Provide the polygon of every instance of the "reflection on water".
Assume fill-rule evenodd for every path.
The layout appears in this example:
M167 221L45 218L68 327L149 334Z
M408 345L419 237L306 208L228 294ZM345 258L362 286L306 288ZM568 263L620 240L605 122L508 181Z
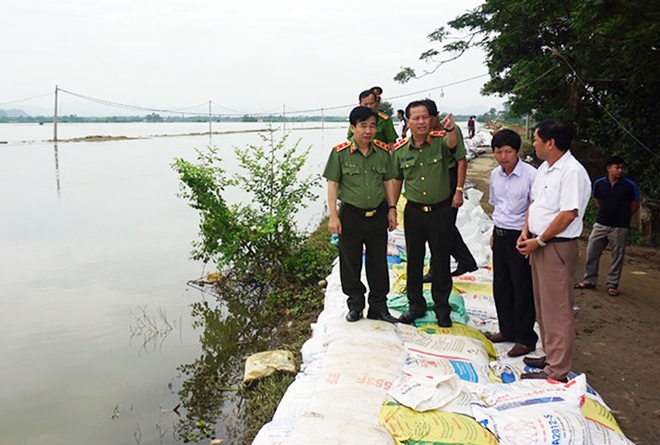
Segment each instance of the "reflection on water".
M268 349L274 333L266 316L262 313L256 289L245 288L241 290L234 290L230 296L222 299L221 303L197 302L192 304L193 326L203 330L200 336L201 354L191 363L181 365L178 369L182 374L183 382L179 395L183 412L177 433L185 441L196 440L217 435L230 445L239 443L242 430L241 419L241 385L245 358L255 352ZM216 424L222 429L217 431L213 428Z

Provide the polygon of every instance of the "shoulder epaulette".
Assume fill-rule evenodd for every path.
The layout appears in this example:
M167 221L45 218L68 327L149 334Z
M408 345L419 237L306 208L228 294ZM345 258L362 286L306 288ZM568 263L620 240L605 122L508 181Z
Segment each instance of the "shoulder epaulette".
M389 151L389 145L379 140L374 139L373 141L374 145L375 145L384 150Z
M346 141L338 145L333 148L336 151L341 151L350 146L351 144L351 142L350 141Z
M394 143L393 150L396 150L401 147L407 143L408 143L409 139L407 138L405 138L395 144Z
M378 114L379 117L384 120L388 120L389 118L389 117L386 113L379 111Z
M432 131L430 134L430 136L435 137L441 137L445 135L446 133L446 131L442 130L435 130L437 131Z

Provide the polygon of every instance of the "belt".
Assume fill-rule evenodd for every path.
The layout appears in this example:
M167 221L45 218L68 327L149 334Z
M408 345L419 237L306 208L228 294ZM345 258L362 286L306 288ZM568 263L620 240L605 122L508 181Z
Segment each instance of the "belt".
M352 205L347 203L342 203L342 208L344 208L353 212L358 213L367 218L373 217L378 211L378 209L381 209L384 205L385 202L382 202L377 208L369 210L363 209Z
M521 232L520 230L504 229L496 227L494 227L494 234L497 236L503 237L510 236L516 236L516 237L520 236Z
M545 243L555 243L568 242L573 241L578 239L578 237L571 238L565 237L554 237L550 239L545 241ZM530 233L531 238L535 238L539 235L537 235Z
M429 204L424 204L408 201L407 205L422 211L426 213L432 212L445 207L449 206L451 202L449 198L445 200L437 203Z

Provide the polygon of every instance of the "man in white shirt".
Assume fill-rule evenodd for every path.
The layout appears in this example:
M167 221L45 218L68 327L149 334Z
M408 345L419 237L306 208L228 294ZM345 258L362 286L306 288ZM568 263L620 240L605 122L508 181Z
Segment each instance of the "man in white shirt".
M521 378L553 379L564 382L571 368L575 336L573 280L578 258L577 238L582 234L584 213L590 197L591 182L585 169L569 152L574 130L570 124L554 119L539 122L534 131L533 144L537 157L545 161L539 168L532 189L532 202L527 213L527 221L518 240L518 249L521 254L529 256L532 270L536 315L546 356L540 359L524 358L525 364L544 369L540 373L522 373Z
M521 145L521 138L514 130L504 129L494 133L491 144L495 158L499 165L491 172L489 202L494 208L492 218L495 225L491 239L491 247L493 251L493 289L500 331L487 337L494 342L515 342L514 347L507 353L511 358L524 355L535 350L538 337L534 330L535 312L531 269L528 259L517 251L516 244L525 223L526 215L530 202L532 185L537 173L535 168L519 159L518 155Z

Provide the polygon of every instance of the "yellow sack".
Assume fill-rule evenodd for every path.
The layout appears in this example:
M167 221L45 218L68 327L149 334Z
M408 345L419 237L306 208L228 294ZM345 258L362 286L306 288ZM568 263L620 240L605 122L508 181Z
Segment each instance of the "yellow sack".
M248 384L253 381L269 376L276 371L286 371L294 374L297 372L295 360L293 355L290 351L282 350L275 350L271 351L266 351L254 354L248 357L245 364L245 370L243 383Z
M614 431L620 435L624 435L617 422L609 409L605 407L596 401L588 397L585 397L581 410L584 415L587 419L598 423Z
M489 297L493 297L492 283L478 282L470 281L454 280L453 283L454 288L458 290L461 293L466 293L489 296Z
M478 340L483 343L483 345L491 360L497 359L498 355L497 351L492 342L483 334L476 329L467 325L455 323L450 328L440 327L436 325L428 325L420 326L417 330L430 334L439 334L460 336Z
M494 435L470 417L463 415L434 410L423 412L418 412L405 406L390 402L385 402L381 408L379 418L381 425L388 430L398 444L404 444L413 443L417 445L450 444L477 445L497 445L498 441Z

